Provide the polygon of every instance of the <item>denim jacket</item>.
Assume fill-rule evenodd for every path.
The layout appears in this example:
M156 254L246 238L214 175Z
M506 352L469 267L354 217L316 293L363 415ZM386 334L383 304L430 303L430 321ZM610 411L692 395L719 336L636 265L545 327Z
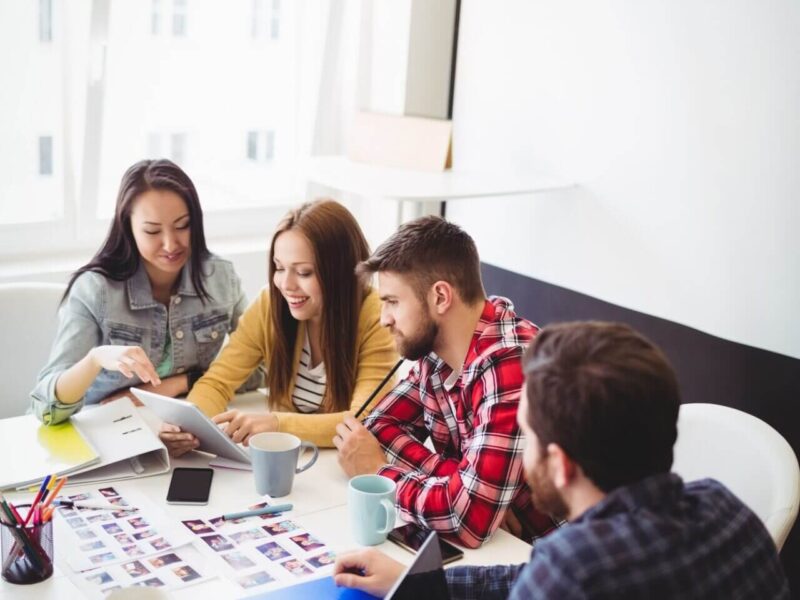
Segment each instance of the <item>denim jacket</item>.
M154 299L149 279L142 263L130 279L117 282L95 272L83 272L76 280L58 314L58 329L47 364L38 375L37 385L31 393L33 412L46 424L56 424L67 419L85 404L95 404L119 390L141 384L139 377L128 378L118 371L102 370L79 402L64 405L55 396L56 382L61 373L81 360L92 348L102 345L122 345L141 346L155 367L163 361L167 330L171 331L173 362L171 376L195 369L205 371L220 349L227 333L233 331L247 303L239 279L230 262L212 255L203 263L204 283L210 296L204 304L191 283L191 264L184 265L176 293L171 298L169 310Z

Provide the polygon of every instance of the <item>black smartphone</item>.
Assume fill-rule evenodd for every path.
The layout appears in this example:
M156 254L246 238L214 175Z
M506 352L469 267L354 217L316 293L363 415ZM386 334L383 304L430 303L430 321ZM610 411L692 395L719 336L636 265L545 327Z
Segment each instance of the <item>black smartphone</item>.
M388 539L393 542L412 553L416 553L427 538L429 531L419 527L412 523L410 523L393 529L388 535ZM443 564L447 564L463 558L463 551L457 547L439 537L439 543Z
M208 502L214 470L209 468L174 468L166 500L168 504L181 504L204 505Z

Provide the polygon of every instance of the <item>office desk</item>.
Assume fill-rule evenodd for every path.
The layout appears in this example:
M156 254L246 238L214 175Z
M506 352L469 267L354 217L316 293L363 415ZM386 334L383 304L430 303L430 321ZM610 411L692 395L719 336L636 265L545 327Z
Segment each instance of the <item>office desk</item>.
M338 465L336 451L332 449L323 449L316 464L309 470L296 476L291 494L280 500L293 503L294 508L289 516L320 537L336 552L359 548L351 536L347 506L347 478ZM250 471L216 468L208 506L190 506L168 505L165 501L171 474L120 481L111 484L123 495L133 490L144 494L172 519L177 520L218 516L224 512L241 510L260 501ZM12 585L0 579L0 599L39 600L81 598L80 592L69 580L64 571L68 569L63 555L69 550L55 539L56 569L54 575L43 583L26 586ZM465 557L453 565L475 564L482 565L527 562L531 546L503 531L498 531L488 543L478 550L465 550ZM215 597L224 598L248 595L224 579L219 578L169 593L170 597L177 599L195 600L200 597ZM263 409L264 394L250 393L238 397L233 406L249 412ZM212 457L198 452L171 461L174 466L205 467ZM413 555L386 541L379 548L397 560L408 564ZM82 490L102 487L102 483L83 486L70 486L66 489L70 495ZM20 501L30 495L17 493L6 495L13 501Z

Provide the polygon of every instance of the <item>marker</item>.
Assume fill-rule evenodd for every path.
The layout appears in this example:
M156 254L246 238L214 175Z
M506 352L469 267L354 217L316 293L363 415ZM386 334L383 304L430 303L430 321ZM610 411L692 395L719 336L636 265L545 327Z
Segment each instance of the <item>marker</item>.
M222 520L232 520L249 517L279 513L288 511L293 509L293 505L289 503L287 504L283 504L265 507L257 509L222 515Z

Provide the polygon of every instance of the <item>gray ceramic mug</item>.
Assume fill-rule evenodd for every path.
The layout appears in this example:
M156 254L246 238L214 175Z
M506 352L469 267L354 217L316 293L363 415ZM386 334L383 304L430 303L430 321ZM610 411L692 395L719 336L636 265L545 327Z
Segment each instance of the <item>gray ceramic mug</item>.
M316 445L310 442L302 441L294 435L278 432L263 432L250 437L248 441L252 466L257 493L261 495L267 494L273 497L287 496L291 490L295 473L303 472L312 466L317 460L319 451ZM297 466L298 460L301 454L306 449L313 450L313 457L302 467Z

